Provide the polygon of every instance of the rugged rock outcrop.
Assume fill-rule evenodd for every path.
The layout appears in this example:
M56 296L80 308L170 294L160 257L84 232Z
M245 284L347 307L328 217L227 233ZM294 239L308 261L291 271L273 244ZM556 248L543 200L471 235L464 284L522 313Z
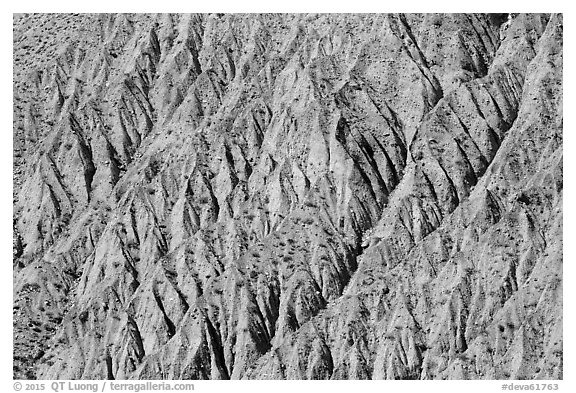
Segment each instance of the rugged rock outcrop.
M562 15L519 14L379 15L31 15L14 15L14 377L20 378L77 379L508 379L562 378L562 138Z

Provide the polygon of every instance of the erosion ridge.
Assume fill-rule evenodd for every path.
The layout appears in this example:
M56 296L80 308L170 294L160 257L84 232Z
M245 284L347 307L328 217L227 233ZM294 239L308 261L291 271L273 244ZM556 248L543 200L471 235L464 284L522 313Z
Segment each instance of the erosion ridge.
M562 379L562 15L522 14L259 15L30 14L14 15L14 378L75 379Z

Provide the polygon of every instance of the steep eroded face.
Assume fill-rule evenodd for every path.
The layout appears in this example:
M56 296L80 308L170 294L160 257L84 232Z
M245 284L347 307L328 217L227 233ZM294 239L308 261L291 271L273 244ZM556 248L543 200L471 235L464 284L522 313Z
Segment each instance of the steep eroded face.
M562 378L562 15L508 15L444 14L406 15L131 15L33 14L14 16L14 378L81 379L330 379L529 379Z

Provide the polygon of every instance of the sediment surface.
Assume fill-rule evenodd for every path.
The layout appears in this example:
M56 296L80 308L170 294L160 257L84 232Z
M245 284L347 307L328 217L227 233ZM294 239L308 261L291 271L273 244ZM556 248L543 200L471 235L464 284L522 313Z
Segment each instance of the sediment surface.
M14 16L14 239L14 378L32 379L561 379L563 375L562 291L563 115L563 15L520 14L376 15L142 15L23 14Z

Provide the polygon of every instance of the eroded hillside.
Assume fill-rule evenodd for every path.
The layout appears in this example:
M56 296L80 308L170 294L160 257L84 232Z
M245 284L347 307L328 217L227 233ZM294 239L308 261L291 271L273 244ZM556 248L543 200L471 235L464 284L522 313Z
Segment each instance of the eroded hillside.
M533 379L562 378L562 200L562 103L563 15L516 14L382 15L85 15L27 14L14 17L14 378L81 379Z

